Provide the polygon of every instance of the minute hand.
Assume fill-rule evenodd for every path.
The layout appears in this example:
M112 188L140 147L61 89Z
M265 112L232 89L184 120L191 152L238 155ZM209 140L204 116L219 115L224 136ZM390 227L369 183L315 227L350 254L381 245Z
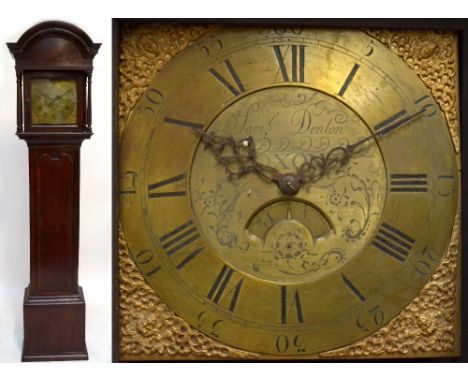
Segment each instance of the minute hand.
M308 161L302 164L298 170L297 177L300 183L307 183L312 182L324 176L332 168L338 169L346 165L355 153L356 149L364 143L372 139L380 138L400 126L407 124L421 116L429 106L425 106L415 113L407 116L394 122L383 128L379 131L371 134L363 138L352 144L348 144L347 146L338 146L329 151L327 155L314 156Z
M351 155L357 147L369 140L373 139L381 138L396 128L400 126L405 125L410 122L411 122L419 117L421 117L428 107L429 106L425 106L417 112L413 114L407 116L395 122L384 128L380 131L375 133L370 134L370 135L359 140L353 144L346 146L346 151Z

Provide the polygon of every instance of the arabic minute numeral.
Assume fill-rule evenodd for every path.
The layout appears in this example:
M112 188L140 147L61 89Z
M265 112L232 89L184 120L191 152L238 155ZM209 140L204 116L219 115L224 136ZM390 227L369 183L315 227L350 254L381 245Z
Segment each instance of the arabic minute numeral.
M301 341L300 335L299 334L290 336L284 335L280 335L276 338L275 345L276 349L278 353L285 353L291 350L296 353L304 353L306 350L304 346Z
M368 312L364 317L362 316L357 317L356 322L356 326L361 330L366 332L369 331L369 326L378 327L382 325L385 321L385 315L383 311L378 304L376 305L368 311Z
M145 96L147 100L151 103L155 105L159 105L164 101L164 97L163 93L158 90L154 88L150 88L145 92Z
M435 250L427 246L426 245L421 254L422 259L417 261L416 262L414 266L417 273L423 276L426 276L430 274L432 270L432 268L435 264L437 259L437 254Z
M198 315L197 320L197 325L200 330L204 329L208 329L209 330L209 334L216 338L220 336L220 331L224 325L224 321L219 319L213 320L209 320L207 311L203 311Z
M278 35L283 35L287 33L291 33L295 35L299 35L303 32L303 28L296 28L280 27L276 27L275 29L274 27L274 32Z
M221 40L213 37L209 37L204 43L201 43L197 44L200 50L201 55L206 58L210 57L211 55L216 53L220 51L224 48L223 44Z

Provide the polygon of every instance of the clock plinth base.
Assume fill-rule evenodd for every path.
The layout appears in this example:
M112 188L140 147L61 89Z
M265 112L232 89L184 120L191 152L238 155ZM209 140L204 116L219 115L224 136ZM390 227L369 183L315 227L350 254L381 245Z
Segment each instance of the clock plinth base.
M40 296L34 296L30 294L30 289L28 286L25 290L24 303L24 337L22 362L34 361L87 360L88 356L85 340L85 304L83 292L80 286L76 295Z

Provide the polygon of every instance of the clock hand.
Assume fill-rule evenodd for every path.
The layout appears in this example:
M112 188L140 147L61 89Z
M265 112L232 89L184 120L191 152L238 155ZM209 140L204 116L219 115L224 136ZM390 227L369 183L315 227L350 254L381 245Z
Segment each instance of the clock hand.
M309 183L321 177L336 165L338 165L337 170L338 169L346 165L357 150L361 146L366 142L375 139L384 137L388 133L400 126L405 125L423 115L423 114L430 105L426 105L417 112L395 122L382 129L381 131L374 133L360 139L354 143L346 146L337 146L330 150L327 155L314 156L308 161L302 164L299 168L297 173L298 181L301 183Z
M352 153L355 149L367 141L371 140L373 138L377 139L383 137L397 127L407 124L417 118L422 116L423 114L431 105L426 105L417 112L395 122L386 127L380 131L369 135L359 140L353 144L346 147L346 150Z
M274 168L261 163L257 161L255 143L252 135L236 141L232 136L221 136L217 135L212 132L206 132L200 131L205 148L210 150L214 154L218 161L225 169L229 176L233 176L240 177L246 175L251 172L255 172L267 180L274 181L278 176L279 172Z

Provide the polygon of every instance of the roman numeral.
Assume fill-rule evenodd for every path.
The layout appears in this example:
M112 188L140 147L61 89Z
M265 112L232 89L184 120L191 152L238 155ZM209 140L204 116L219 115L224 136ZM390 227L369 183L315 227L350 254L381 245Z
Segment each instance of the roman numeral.
M198 239L200 236L191 219L185 223L166 234L160 237L160 242L166 252L167 256L171 257ZM176 265L176 269L180 270L197 256L204 250L204 247L198 247L192 251L187 255Z
M207 298L214 303L219 304L225 300L228 296L232 296L228 306L229 311L234 312L238 299L242 285L244 279L240 279L233 287L227 289L234 272L231 268L226 265L224 265L219 273L216 278L209 292L208 293Z
M174 177L158 182L148 185L148 198L152 198L173 197L186 196L186 191L160 191L159 189L172 184L181 183L185 186L184 182L186 178L186 173L184 173Z
M374 126L374 130L380 138L382 137L408 121L413 117L411 115L407 115L407 112L404 108L395 114Z
M165 250L168 256L172 255L189 244L196 240L200 237L195 226L194 225L192 220L190 220L166 234L160 237L160 242Z
M286 53L284 56L281 51L281 46L275 44L273 47L280 69L284 82L304 82L305 53L305 45L289 45L286 49ZM291 54L291 59L290 64L291 68L291 72L289 74L287 69L286 60L286 55L289 51Z
M299 323L303 323L303 317L300 298L299 292L297 288L293 296L293 301L288 304L288 295L287 286L281 286L281 324L288 324L288 317L295 311L298 324Z
M418 104L425 100L429 98L429 95L426 95L420 98L415 100L414 103L417 104Z
M351 291L357 297L362 301L365 301L365 297L363 295L351 282L343 273L341 273L342 279L342 280L344 283Z
M222 62L227 69L230 75L231 79L230 81L224 77L215 69L213 67L208 70L213 76L216 79L234 95L237 96L244 92L245 92L245 88L236 72L228 58Z
M144 274L147 276L151 276L155 274L159 271L161 270L161 266L156 266L154 267L149 271Z
M399 230L383 222L371 244L378 249L383 252L402 262L404 262L412 249L415 240L406 234Z
M186 266L186 265L202 252L205 248L203 247L199 247L194 250L189 254L182 259L177 265L176 263L176 269L179 270Z
M187 121L166 117L165 116L164 122L170 124L183 127L189 128L198 131L202 131L204 127L202 124L189 121Z
M360 65L356 63L351 70L341 88L339 92L338 93L339 96L343 96L351 83L353 80L357 72L360 67Z
M427 192L428 190L427 174L390 174L390 192Z

